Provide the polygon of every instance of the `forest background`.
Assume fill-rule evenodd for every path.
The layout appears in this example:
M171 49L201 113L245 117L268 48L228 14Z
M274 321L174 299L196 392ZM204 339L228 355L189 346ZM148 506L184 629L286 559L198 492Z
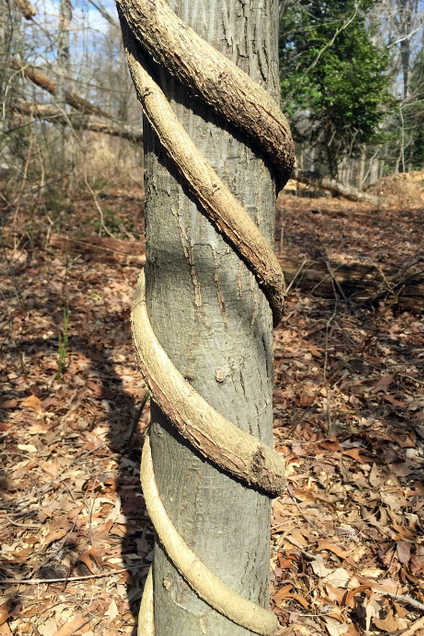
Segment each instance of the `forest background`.
M30 4L25 0L0 0L0 93L2 108L0 130L0 165L2 181L22 190L26 183L38 186L37 193L57 195L65 179L67 189L83 184L85 188L100 187L106 183L141 183L139 167L142 163L142 115L131 84L122 49L120 32L114 3L85 0L38 1ZM283 111L289 116L297 146L298 168L316 172L362 189L377 179L392 173L420 170L424 163L424 84L423 27L424 5L422 0L359 0L316 2L282 0L280 4L280 67Z
M424 4L423 0L348 1L280 2L281 104L289 118L296 142L298 171L350 185L371 197L359 202L333 196L318 184L302 190L294 179L277 198L275 248L289 285L286 316L274 334L274 446L287 462L289 490L275 501L271 533L271 606L281 621L279 636L406 633L424 636L424 322L423 229L424 145ZM134 634L143 584L153 556L153 529L149 522L139 482L140 451L149 420L148 391L136 367L131 341L130 314L135 284L145 260L142 114L127 70L114 3L98 0L50 1L0 0L0 602L0 635Z

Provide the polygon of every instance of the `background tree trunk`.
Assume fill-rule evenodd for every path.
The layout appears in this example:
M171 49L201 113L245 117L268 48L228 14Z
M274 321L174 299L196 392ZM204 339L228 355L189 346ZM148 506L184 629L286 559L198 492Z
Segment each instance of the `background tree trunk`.
M58 65L58 79L56 83L55 97L58 105L62 112L67 111L67 99L66 99L68 83L68 79L70 75L70 25L72 18L72 6L70 0L60 0L60 23L58 41L57 57ZM60 141L60 155L58 159L58 164L61 171L65 170L66 162L67 141L69 137L69 132L64 124L61 128Z
M273 369L270 309L254 278L206 219L166 157L149 125L145 122L146 212L146 270L148 307L155 332L173 362L188 381L211 405L241 428L272 446L272 403ZM269 498L238 483L194 453L172 428L156 406L152 405L151 441L156 478L163 503L181 536L211 571L240 594L267 607L268 599L270 504ZM201 151L255 220L271 244L273 239L275 188L269 168L262 159L260 151L191 96L161 70L157 69L158 80L184 126ZM275 99L280 99L277 54L278 3L273 0L213 0L206 5L199 0L171 0L169 6L204 38L248 72L252 78L266 86ZM155 551L154 580L156 636L193 636L204 634L239 636L250 632L232 623L200 600L181 578L157 543Z

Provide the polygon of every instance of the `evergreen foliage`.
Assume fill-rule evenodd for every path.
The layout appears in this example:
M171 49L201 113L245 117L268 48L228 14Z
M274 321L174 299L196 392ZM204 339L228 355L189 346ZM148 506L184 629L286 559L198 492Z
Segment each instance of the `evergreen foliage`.
M390 79L387 74L389 54L386 48L381 48L373 43L372 32L366 23L367 12L374 6L375 0L325 0L297 0L285 13L281 22L280 51L280 68L283 108L290 118L296 142L308 141L309 147L314 147L317 161L325 166L332 177L337 177L338 167L343 157L355 155L363 144L377 142L381 136L380 128L388 105L393 99L389 92Z
M419 169L423 167L424 163L424 53L422 48L414 63L411 82L411 86L413 90L412 98L409 104L405 108L411 133L411 147L407 151L407 160L413 169Z

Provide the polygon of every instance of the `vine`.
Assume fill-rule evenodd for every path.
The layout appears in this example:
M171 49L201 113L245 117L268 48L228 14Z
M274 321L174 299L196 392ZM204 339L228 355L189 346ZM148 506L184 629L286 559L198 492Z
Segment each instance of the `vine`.
M270 158L276 170L278 187L282 188L290 176L294 162L294 148L287 121L277 105L263 88L200 37L174 14L164 0L118 0L117 4L129 68L144 113L168 154L214 225L254 274L272 309L274 326L278 325L283 313L285 289L283 273L271 247L248 214L198 150L178 120L152 73L145 51L219 114L250 137ZM145 300L144 271L138 281L132 315L133 338L137 361L154 400L179 432L201 453L227 472L271 496L281 495L285 487L285 462L274 450L235 426L211 407L182 377L158 342L149 320ZM274 614L234 592L207 569L185 543L174 527L161 501L156 483L150 450L150 442L147 437L143 448L141 480L147 508L160 540L174 565L199 597L232 621L258 634L272 635L279 626ZM141 603L138 636L154 636L152 574L150 570Z

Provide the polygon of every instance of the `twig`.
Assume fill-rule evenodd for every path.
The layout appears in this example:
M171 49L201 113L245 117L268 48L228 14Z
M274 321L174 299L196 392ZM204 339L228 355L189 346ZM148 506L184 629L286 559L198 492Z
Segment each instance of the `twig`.
M384 312L379 317L376 325L368 335L364 336L363 340L359 343L351 353L344 357L329 378L327 378L327 384L329 385L338 374L356 354L367 346L380 330L380 324L390 308L396 303L399 294L394 294L390 302L387 303ZM308 409L305 410L299 419L295 421L290 430L295 430L297 426L303 422L309 414L313 405L318 397L319 391L322 387L321 384L316 390Z
M328 539L332 538L326 534L319 529L308 517L302 510L299 505L294 496L289 485L287 487L287 491L295 504L299 512L304 519L311 527L313 529Z
M73 465L79 461L83 458L97 451L107 445L106 441L95 448L90 450L76 458L67 466L60 471L58 473L52 480L40 488L38 492L42 493L46 492L51 486L54 482L58 481L61 476ZM27 499L33 495L32 491L26 495L11 500L6 503L13 504L23 500Z
M415 382L419 384L424 385L424 381L418 379L403 373L396 372L395 375L408 379L413 382Z
M424 626L424 617L423 617L418 620L408 629L406 631L402 632L401 636L413 636L413 634L415 634L417 630Z
M92 516L94 504L93 500L94 490L98 480L98 476L100 471L100 469L94 479L93 484L91 491L90 499L88 509L89 512L88 521L90 538L91 546L94 547L94 542L92 530Z
M136 565L108 572L67 578L65 577L50 579L0 579L0 585L7 584L23 584L32 585L48 583L69 582L93 579L94 578L100 578L110 576L116 574L138 569L151 564L143 561L143 564Z
M99 236L101 236L101 230L104 230L106 234L108 234L111 238L115 239L116 238L108 229L105 224L104 219L103 211L99 203L96 195L94 191L88 182L86 169L86 165L84 162L84 179L85 183L93 198L95 204L98 210L100 217L101 224L99 232Z
M37 525L35 525L20 523L13 521L7 516L5 518L7 522L8 523L15 526L27 529L40 529L41 524ZM1 518L0 521L2 520Z
M341 295L346 302L347 300L347 299L340 285L331 268L328 262L329 261L325 261L326 266L329 273L331 277L333 282L337 287Z
M410 596L406 595L402 595L395 592L386 591L377 589L372 586L371 588L373 592L385 596L385 595L389 596L395 600L403 602L408 604L413 607L422 611L424 611L424 604L415 599ZM402 633L402 636L405 636L405 633ZM424 617L420 620L424 621Z
M326 393L326 408L328 427L328 432L331 436L331 430L332 426L330 406L330 388L327 375L328 369L328 351L329 331L330 325L334 318L336 314L337 310L337 298L335 294L335 303L333 312L331 316L328 320L326 324L325 349L325 356L323 373L324 375L324 386ZM333 292L334 290L334 279L333 281Z
M84 622L67 634L67 636L71 636L77 632L83 627L93 620L93 617L87 618Z
M388 280L384 272L381 267L377 264L370 258L369 259L371 263L377 270L380 274L386 284L387 288L391 294L394 292L394 288Z
M286 295L288 294L296 279L300 274L303 268L307 262L307 259L305 259L298 269L295 275L290 283L286 289Z
M333 282L335 277L333 273L343 265L339 265L335 270L332 270L328 268L329 269L329 273L322 278L322 280L317 283L312 289L310 293L313 294L316 289L330 277Z
M130 435L128 440L123 451L123 454L127 453L130 447L132 439L144 409L147 402L150 397L150 392L146 391L140 406L134 417L133 423Z

